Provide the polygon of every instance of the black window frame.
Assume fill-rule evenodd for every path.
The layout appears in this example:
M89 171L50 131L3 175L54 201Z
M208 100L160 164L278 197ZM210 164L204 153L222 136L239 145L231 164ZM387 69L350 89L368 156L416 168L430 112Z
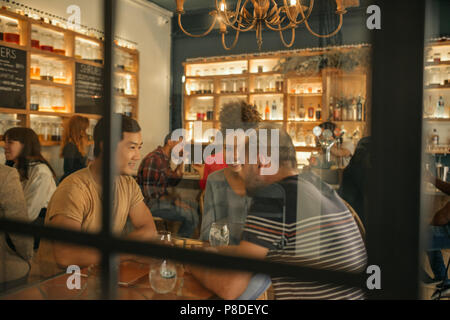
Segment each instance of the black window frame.
M367 229L367 244L369 263L381 266L382 290L365 291L370 299L417 299L419 295L419 259L423 244L424 234L420 234L420 173L422 149L422 110L425 1L392 0L382 1L373 2L382 8L382 30L373 30L372 97L371 123L373 143L372 151L376 156L371 178L370 199L366 204L369 214ZM213 253L165 247L157 244L120 239L112 235L110 214L113 195L111 180L113 182L113 156L119 138L112 129L118 127L113 122L111 103L113 99L112 85L114 24L116 9L116 0L104 0L105 59L104 86L105 107L103 116L105 120L105 137L111 137L104 142L104 154L105 164L103 168L103 205L102 230L98 235L45 226L39 226L0 218L0 231L28 235L38 235L44 238L96 248L102 253L102 299L115 299L117 290L117 268L113 268L117 253L129 253L152 257L167 257L174 260L212 267L265 273L275 276L287 276L301 280L312 280L352 286L366 289L366 272L358 274L335 271L328 271L293 265L243 258L224 256ZM386 101L394 101L400 106L408 106L408 114L401 108L394 108ZM404 162L402 168L393 167L392 157ZM399 46L409 54L398 54L395 49ZM408 33L417 34L414 38L404 37ZM390 208L395 209L394 215Z

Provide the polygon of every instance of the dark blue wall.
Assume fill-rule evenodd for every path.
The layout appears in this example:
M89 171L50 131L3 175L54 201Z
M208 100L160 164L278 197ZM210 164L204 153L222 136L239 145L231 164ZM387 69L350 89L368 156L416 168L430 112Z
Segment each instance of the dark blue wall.
M281 41L278 33L270 31L263 31L263 44L260 52L257 47L255 32L253 31L240 34L238 44L234 49L227 51L222 47L220 35L218 30L214 30L207 36L200 38L194 38L188 37L182 33L178 26L176 16L173 20L172 49L172 71L171 122L171 128L178 128L182 126L182 82L183 68L182 64L187 58L218 56L271 51L286 50ZM320 47L334 45L370 43L370 32L366 27L366 20L368 16L365 11L370 4L371 0L360 0L360 8L349 8L349 12L344 15L344 21L342 29L336 36L326 39L320 39L310 34L303 25L299 26L296 31L296 40L292 49ZM329 33L334 29L338 22L337 16L333 13L335 9L335 2L331 0L316 1L316 5L309 21L313 30L319 33ZM182 20L184 28L193 33L201 33L210 25L211 17L205 12L196 12L190 15L183 15ZM433 7L440 8L431 14L440 18L439 34L450 34L450 0L431 0L435 3ZM230 31L227 43L231 44L234 38L234 33ZM285 39L290 39L290 34L286 32ZM414 23L408 20L406 27L408 23Z

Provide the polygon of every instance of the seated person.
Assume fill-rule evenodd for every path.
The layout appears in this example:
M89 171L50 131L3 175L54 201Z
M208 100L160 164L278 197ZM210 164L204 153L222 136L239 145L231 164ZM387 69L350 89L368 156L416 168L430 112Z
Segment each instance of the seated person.
M240 165L236 164L238 160L237 156L237 146L232 139L234 138L234 134L226 135L226 130L231 130L242 129L244 132L251 128L256 128L261 120L261 116L255 107L251 105L243 103L231 103L224 106L219 113L221 133L224 138L224 144L220 154L230 153L228 158L233 159L233 163L228 163L226 168L217 171L209 174L207 181L204 202L204 210L201 228L200 239L207 241L209 237L209 230L213 222L226 222L230 224L230 235L235 236L229 240L231 245L239 244L242 230L232 230L244 224L251 199L245 195L245 184L239 174ZM227 144L231 145L227 149Z
M33 254L33 237L25 237L13 234L8 234L0 233L0 292L22 284L26 283L26 277L30 269L30 261ZM16 169L0 164L0 217L6 219L17 220L23 222L32 222L27 213L27 208L18 173Z
M170 165L171 161L170 159L173 148L182 141L181 138L177 141L171 140L172 131L164 138L164 146L158 146L158 148L148 154L142 161L139 167L137 180L144 196L146 204L154 216L173 221L181 221L181 225L178 231L178 235L182 237L192 237L199 220L196 204L192 202L188 203L179 199L173 194L169 193L168 187L175 186L180 182L183 175L183 163L179 164L173 171Z
M240 166L237 162L237 144L232 144L233 149L227 146L227 136L231 142L235 135L226 135L226 129L242 129L246 131L251 128L255 128L261 120L260 114L254 106L244 103L231 103L224 106L219 114L221 132L225 139L222 154L231 152L229 158L235 159L226 168L209 174L207 181L204 202L204 210L201 228L200 240L208 241L212 222L223 222L228 224L230 238L229 245L238 245L240 242L244 224L247 216L247 212L251 202L251 198L246 195L244 182L239 174ZM246 291L237 299L243 299L250 300L258 298L271 284L269 275L258 274L253 277Z
M89 126L89 119L82 116L76 115L73 116L67 121L64 129L60 156L64 158L64 173L60 180L61 181L70 174L86 167L87 159L87 152L88 136L86 131Z
M448 278L446 267L441 250L444 249L450 249L450 201L445 206L435 213L431 221L429 230L430 234L429 239L430 239L427 253L431 268L434 274L434 279L425 279L429 282L441 282L442 286L436 290L432 296L432 299L436 298L439 294L442 296L450 296L450 281ZM434 177L427 171L425 177L426 181L430 182L443 192L448 195L450 194L450 183L443 181L436 177ZM425 276L425 278L429 278L429 276Z
M355 152L348 165L343 171L342 182L339 188L338 193L343 199L349 203L356 212L365 226L367 222L365 210L365 203L368 194L367 185L369 174L372 164L371 154L370 150L371 144L371 137L363 137L358 143Z
M250 162L248 152L245 155L245 161L240 172L244 180L247 194L252 197L252 204L248 212L242 240L239 245L219 247L217 251L222 253L289 263L293 263L311 267L360 273L366 268L367 256L363 241L352 215L335 191L310 172L303 174L298 173L295 148L289 135L283 130L279 130L279 144L263 141L258 132L258 141L269 148L258 152L258 156ZM362 299L365 295L361 289L311 281L271 276L275 299ZM252 274L247 272L212 269L187 265L184 270L192 273L203 285L224 299L234 299L242 294L249 284ZM246 142L246 151L249 150L249 142ZM271 129L269 125L261 129Z
M36 224L43 225L47 206L53 194L56 189L55 174L53 169L46 159L41 155L41 146L37 135L31 128L15 127L6 131L4 135L5 147L5 158L10 163L18 170L20 177L27 206L29 218ZM34 249L39 248L40 239L37 235L35 238Z
M104 120L102 118L94 128L94 151L95 159L89 167L77 171L66 178L57 188L49 204L45 224L50 226L94 233L101 231L102 211L101 179L103 163ZM117 146L116 155L116 171L120 174L114 180L114 205L115 211L112 215L112 228L114 233L120 235L123 230L128 217L129 217L135 229L128 237L138 240L151 240L156 234L156 229L152 215L146 205L139 187L132 176L140 159L140 150L142 146L142 137L141 128L135 119L122 115L115 115L121 123L121 139ZM83 267L99 263L101 256L97 250L48 240L44 240L35 259L33 260L30 281L48 277L61 272L69 265L76 265Z

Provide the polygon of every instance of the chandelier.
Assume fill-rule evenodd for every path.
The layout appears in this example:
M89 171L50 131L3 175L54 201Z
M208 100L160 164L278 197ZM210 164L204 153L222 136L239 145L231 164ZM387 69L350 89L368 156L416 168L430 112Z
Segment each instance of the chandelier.
M228 10L226 0L215 0L215 9L209 13L213 18L212 25L202 34L195 35L188 32L183 28L181 21L181 17L184 12L184 0L176 0L178 20L178 24L183 33L191 37L201 37L205 36L211 32L217 21L219 22L220 32L224 49L229 50L236 46L240 33L255 30L258 47L261 50L262 42L262 35L263 27L279 33L281 40L285 47L289 48L294 44L295 38L295 30L300 24L304 23L308 31L316 37L325 38L331 37L338 33L342 26L343 22L343 15L347 12L346 7L359 7L359 0L335 0L336 4L336 14L339 15L339 23L335 30L328 34L321 35L313 31L307 21L310 16L314 6L314 0L309 0L308 5L302 3L306 0L238 0L234 10ZM228 47L225 40L228 28L235 31L235 37L233 43ZM290 29L291 31L291 38L290 42L286 42L284 38L283 32Z

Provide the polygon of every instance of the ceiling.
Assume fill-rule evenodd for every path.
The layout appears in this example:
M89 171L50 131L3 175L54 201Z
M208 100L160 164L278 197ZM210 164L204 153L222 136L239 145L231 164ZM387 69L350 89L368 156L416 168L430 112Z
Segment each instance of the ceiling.
M195 10L208 9L212 8L216 5L214 0L185 0L184 7L185 11ZM163 8L164 8L172 12L175 12L176 8L176 1L174 0L148 0L148 1L156 4Z

